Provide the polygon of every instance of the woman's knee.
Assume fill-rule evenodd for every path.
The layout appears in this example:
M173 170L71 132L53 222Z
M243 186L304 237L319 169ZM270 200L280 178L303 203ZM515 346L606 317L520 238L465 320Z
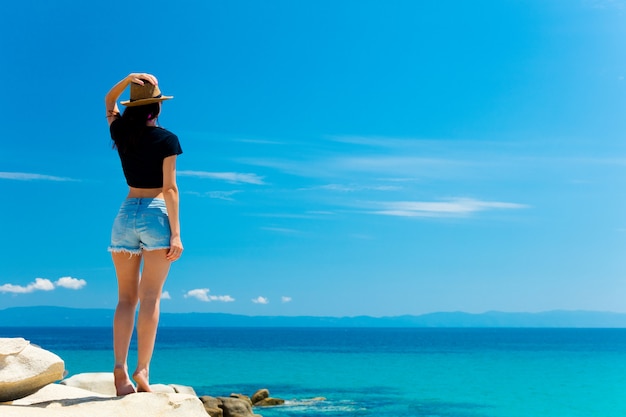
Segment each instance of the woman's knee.
M161 295L160 291L153 291L149 290L147 291L140 291L139 298L140 305L144 306L145 305L158 305L160 302Z
M137 305L139 300L136 294L134 295L126 295L120 294L118 297L118 307L127 308L135 308Z

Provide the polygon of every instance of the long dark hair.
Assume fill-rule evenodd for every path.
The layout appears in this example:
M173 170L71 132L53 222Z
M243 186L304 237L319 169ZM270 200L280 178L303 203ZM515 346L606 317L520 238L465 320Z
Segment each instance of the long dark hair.
M123 152L133 149L137 144L146 129L146 123L150 120L156 119L160 112L160 103L156 102L150 104L138 106L131 106L126 108L120 118L120 126L113 135L114 147Z

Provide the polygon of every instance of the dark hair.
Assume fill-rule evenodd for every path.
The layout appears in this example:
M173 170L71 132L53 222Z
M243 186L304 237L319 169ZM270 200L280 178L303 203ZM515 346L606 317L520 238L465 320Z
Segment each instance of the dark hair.
M159 102L138 106L131 106L126 108L120 118L120 126L113 135L114 147L124 152L130 149L134 148L146 129L146 123L150 120L156 119L160 112L160 103Z

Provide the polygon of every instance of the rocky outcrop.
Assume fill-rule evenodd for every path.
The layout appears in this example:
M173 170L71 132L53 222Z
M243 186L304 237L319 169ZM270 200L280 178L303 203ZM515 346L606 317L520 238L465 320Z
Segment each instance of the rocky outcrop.
M74 375L61 381L60 384L93 392L108 396L116 396L116 391L114 383L113 373L109 372L103 372L99 373L82 373Z
M219 407L223 404L219 399L209 396L201 396L200 399L204 406L205 410L210 417L223 417L223 410Z
M223 411L223 417L262 417L252 412L252 406L248 402L244 400L239 398L227 397L220 397L218 398L222 403L220 407Z
M195 390L191 387L183 385L173 384L169 384L169 387L173 388L176 393L186 394L189 395L197 396Z
M0 338L0 402L5 402L15 400L31 394L43 387L62 378L65 370L63 360L55 354L30 344L30 342L22 338Z
M285 400L276 398L271 398L270 394L268 389L260 389L252 395L251 400L253 406L257 407L261 407L283 405L285 402Z
M247 396L240 394L231 394L231 397L221 397L201 396L200 399L203 404L206 411L210 417L263 417L253 413L251 403Z
M285 400L276 398L266 398L264 399L259 401L255 403L254 404L255 407L261 407L274 406L283 405L285 402Z
M251 397L243 394L232 394L228 397L197 396L193 388L176 384L151 384L152 393L138 393L120 397L116 396L113 372L78 374L65 379L58 384L51 383L62 378L64 371L64 363L59 357L34 345L23 339L0 339L0 417L7 417L133 417L138 416L175 417L263 417L253 412L253 407L272 406L285 404L284 400L270 397L269 389L257 390Z
M250 397L246 395L237 393L231 393L230 396L230 398L236 398L241 400L247 403L251 406L253 405L252 401Z
M197 397L183 394L149 393L138 393L120 397L109 397L99 398L91 396L81 398L53 400L24 406L16 405L0 405L0 416L5 417L110 417L164 416L171 417L206 417L207 415L201 402Z
M72 376L61 381L60 384L72 387L79 388L101 394L111 396L116 396L113 373L107 372L101 373L83 373ZM193 388L187 386L175 384L166 385L164 384L151 384L151 388L153 392L164 393L178 393L197 396Z
M257 403L269 397L269 390L267 389L260 389L253 394L251 398L252 404Z

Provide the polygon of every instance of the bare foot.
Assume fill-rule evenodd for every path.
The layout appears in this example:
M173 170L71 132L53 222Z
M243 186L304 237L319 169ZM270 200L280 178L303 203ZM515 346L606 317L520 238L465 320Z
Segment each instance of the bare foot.
M126 368L122 366L115 366L114 371L114 380L116 391L117 396L121 396L137 392L136 391L128 375Z
M152 392L149 382L148 369L143 369L141 370L136 370L133 374L133 378L137 384L137 392Z

